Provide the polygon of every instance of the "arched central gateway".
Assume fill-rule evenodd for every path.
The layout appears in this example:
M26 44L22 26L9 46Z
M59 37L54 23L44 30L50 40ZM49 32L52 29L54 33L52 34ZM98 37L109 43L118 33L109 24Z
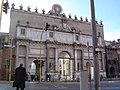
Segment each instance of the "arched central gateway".
M64 51L60 53L59 56L59 70L60 76L60 80L72 80L73 76L73 60L72 62L71 57L69 53L65 51Z

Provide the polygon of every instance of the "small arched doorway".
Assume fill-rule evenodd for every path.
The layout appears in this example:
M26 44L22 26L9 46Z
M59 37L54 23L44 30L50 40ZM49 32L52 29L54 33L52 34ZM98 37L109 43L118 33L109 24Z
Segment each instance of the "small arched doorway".
M110 67L110 77L113 78L115 77L115 68L114 67Z
M86 70L88 71L89 79L92 79L92 81L94 77L94 73L93 66L92 62L88 63L90 62L86 62Z
M72 80L73 76L73 64L71 63L73 63L71 59L71 57L69 53L65 51L64 51L60 53L59 56L59 69L60 79L63 80Z

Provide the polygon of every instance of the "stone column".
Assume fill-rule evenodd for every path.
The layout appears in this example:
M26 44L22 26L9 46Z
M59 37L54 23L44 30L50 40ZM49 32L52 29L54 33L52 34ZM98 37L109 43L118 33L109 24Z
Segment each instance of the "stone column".
M72 64L73 68L72 74L74 80L75 77L76 65L76 54L75 43L73 45L73 66Z
M77 50L75 50L75 71L77 71Z
M79 63L81 63L80 70L82 71L84 68L83 69L84 65L84 59L83 54L83 50L81 50L81 57L80 58L81 62Z
M16 63L15 61L16 65L15 64L16 67L15 68L19 66L18 60L19 58L19 43L17 41L15 49L16 55Z
M57 48L55 48L55 70L58 71L58 55Z

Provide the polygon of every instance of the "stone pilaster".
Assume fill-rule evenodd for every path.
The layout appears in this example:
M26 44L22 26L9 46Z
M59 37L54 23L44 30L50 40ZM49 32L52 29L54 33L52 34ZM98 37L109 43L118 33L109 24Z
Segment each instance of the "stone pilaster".
M26 52L25 65L26 71L28 71L29 64L28 63L28 48L29 48L27 44L26 46Z
M49 55L49 48L47 44L46 47L46 71L48 71L48 67Z
M77 71L77 50L75 50L75 71Z

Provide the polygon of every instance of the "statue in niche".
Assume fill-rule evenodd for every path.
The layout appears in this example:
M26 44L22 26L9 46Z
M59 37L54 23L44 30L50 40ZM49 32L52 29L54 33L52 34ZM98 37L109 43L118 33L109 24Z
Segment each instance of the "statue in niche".
M49 68L51 70L49 71L54 70L54 65L51 61L49 64Z

